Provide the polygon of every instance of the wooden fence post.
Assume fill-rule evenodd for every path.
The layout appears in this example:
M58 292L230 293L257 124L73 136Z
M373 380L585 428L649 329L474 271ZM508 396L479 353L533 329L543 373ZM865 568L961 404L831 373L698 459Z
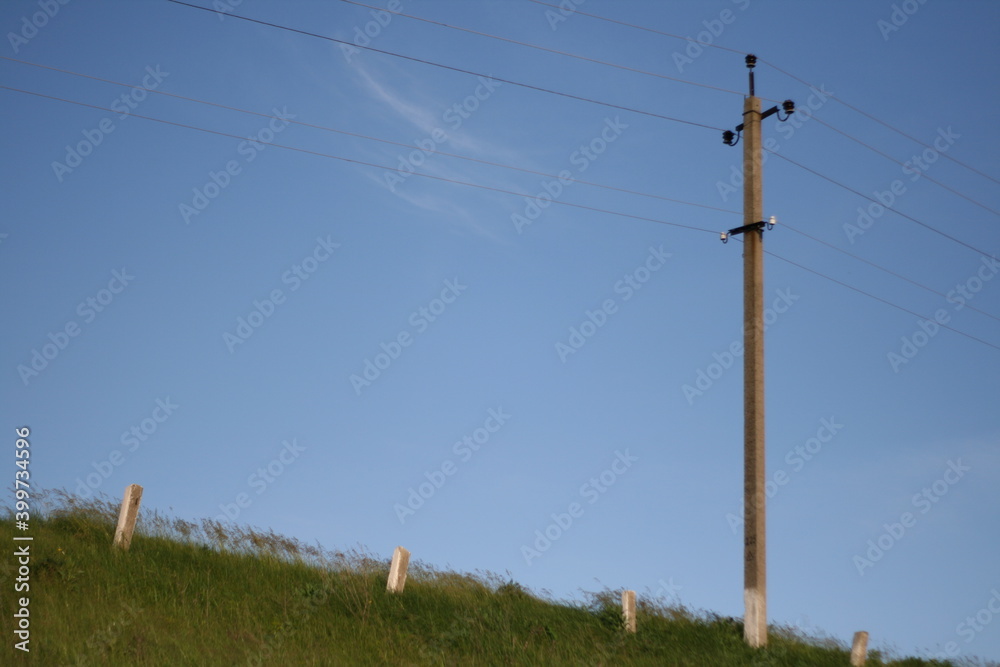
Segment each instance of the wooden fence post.
M387 585L387 591L394 593L401 593L405 585L410 552L401 546L397 546L393 555Z
M143 489L140 485L130 484L125 490L113 542L113 546L126 550L129 549L136 522Z
M637 624L636 621L636 593L632 590L627 590L622 593L622 612L625 631L629 633L635 633Z
M854 635L853 640L853 644L851 652L850 663L853 667L864 667L867 657L867 647L869 635L867 631L857 631Z

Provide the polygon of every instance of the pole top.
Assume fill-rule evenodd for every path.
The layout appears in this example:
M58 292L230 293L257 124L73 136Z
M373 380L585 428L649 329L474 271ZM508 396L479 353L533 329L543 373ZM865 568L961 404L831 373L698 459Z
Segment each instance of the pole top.
M747 54L745 58L745 62L749 72L749 95L754 98L755 95L754 68L756 64L757 58L754 54Z

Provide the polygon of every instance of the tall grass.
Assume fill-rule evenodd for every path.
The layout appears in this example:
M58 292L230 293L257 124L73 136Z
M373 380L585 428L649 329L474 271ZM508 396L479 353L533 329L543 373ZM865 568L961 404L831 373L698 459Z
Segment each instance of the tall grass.
M194 523L143 510L129 552L110 548L119 508L105 497L85 501L58 490L44 495L42 515L32 519L31 654L13 649L12 618L15 608L12 558L0 562L4 639L2 664L81 665L666 665L847 666L849 647L828 639L806 637L788 628L773 627L768 649L748 649L742 638L742 622L639 596L637 635L623 632L619 591L590 592L583 602L561 602L539 597L511 580L493 574L444 572L421 562L411 562L404 594L392 595L384 590L390 562L364 550L330 551L273 533L209 520ZM910 658L894 659L871 652L868 664L906 666L954 664ZM6 536L14 531L10 511L0 522Z

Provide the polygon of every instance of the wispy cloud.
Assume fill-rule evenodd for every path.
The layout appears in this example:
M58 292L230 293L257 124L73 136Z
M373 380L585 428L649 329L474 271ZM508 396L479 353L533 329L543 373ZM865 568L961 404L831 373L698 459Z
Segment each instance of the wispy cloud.
M507 144L490 141L466 131L452 128L453 123L445 119L445 112L454 105L463 102L481 86L481 80L469 77L468 88L453 99L435 99L423 91L427 88L409 72L394 69L393 76L404 80L405 92L399 84L393 85L388 83L385 76L359 61L354 68L362 83L374 98L384 103L401 119L413 125L423 135L428 136L436 130L443 132L448 136L447 143L452 150L474 154L474 158L488 156L495 160L523 159L523 153L511 150Z
M400 198L415 207L425 211L441 215L443 220L457 226L460 231L467 231L485 238L493 242L508 245L511 241L498 232L499 225L487 225L483 223L484 216L476 213L457 203L455 198L439 196L418 187L412 188L397 188L395 194ZM380 187L386 187L381 174L366 170L362 174Z
M389 84L388 78L361 61L357 61L353 69L361 85L382 107L390 112L390 122L404 122L417 131L414 141L429 140L432 136L447 137L442 143L435 142L435 148L469 156L504 163L524 162L522 155L501 144L482 139L460 128L456 131L446 120L444 114L455 101L444 101L432 98L408 72L397 72L403 83ZM394 189L394 194L416 207L459 220L472 231L495 242L506 242L496 229L483 223L483 217L456 203L456 198L433 195L434 184L424 179L407 178L406 182ZM453 159L431 153L415 170L421 173L462 181L472 181L468 168L455 168ZM369 178L386 188L385 174L368 174ZM475 82L470 88L470 94L480 83ZM512 188L508 182L498 187ZM462 166L472 166L466 162Z
M359 61L354 69L360 77L363 83L370 93L378 100L384 103L403 119L415 125L422 133L429 134L441 126L441 119L426 106L416 103L405 97L398 91L391 88L386 84L378 80L364 63Z

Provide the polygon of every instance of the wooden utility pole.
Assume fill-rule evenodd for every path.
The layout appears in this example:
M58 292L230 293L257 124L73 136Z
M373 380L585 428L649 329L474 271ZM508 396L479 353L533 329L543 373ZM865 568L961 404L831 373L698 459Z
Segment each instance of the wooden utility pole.
M744 100L743 121L735 130L744 140L743 166L744 172L744 225L722 234L722 240L727 241L729 236L742 234L744 238L744 306L743 321L744 345L744 638L750 647L762 647L767 645L766 543L764 357L764 317L763 232L774 225L774 218L769 222L763 222L762 184L761 119L778 112L777 106L762 113L760 99L755 96L754 77L755 55L746 55L746 64L749 69L749 94ZM733 131L725 131L723 137L726 144L735 146ZM786 114L794 113L794 103L786 100L782 106Z

